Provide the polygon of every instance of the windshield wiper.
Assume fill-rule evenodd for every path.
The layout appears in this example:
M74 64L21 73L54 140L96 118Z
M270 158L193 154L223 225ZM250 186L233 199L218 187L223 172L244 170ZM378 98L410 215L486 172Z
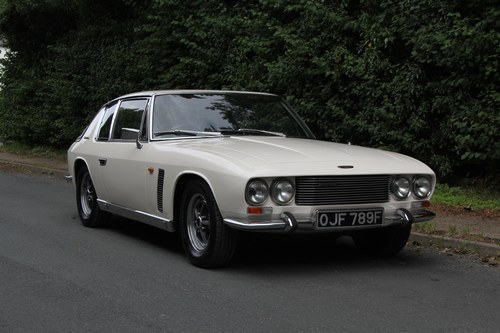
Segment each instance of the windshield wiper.
M173 130L169 131L163 131L154 133L154 137L164 136L168 135L181 136L221 136L221 134L217 132L209 133L211 132L205 132L186 130Z
M257 129L239 128L241 129L221 129L219 130L221 134L226 135L257 135L276 136L285 137L287 136L283 133L270 131L261 130Z

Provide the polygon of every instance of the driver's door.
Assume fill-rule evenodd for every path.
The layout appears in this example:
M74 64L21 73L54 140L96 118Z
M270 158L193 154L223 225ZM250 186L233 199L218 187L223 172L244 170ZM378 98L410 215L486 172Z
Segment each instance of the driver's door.
M99 162L100 174L110 203L116 205L126 208L141 211L147 211L148 207L147 201L146 182L148 174L146 159L149 148L148 144L137 145L137 141L139 137L139 132L146 116L147 109L149 102L149 98L134 98L122 100L119 104L118 108L112 122L112 126L109 139L100 151Z

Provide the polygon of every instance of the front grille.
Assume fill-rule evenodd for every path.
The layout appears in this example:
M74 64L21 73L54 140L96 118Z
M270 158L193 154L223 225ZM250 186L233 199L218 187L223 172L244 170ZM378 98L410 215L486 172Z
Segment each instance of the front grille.
M296 177L295 181L296 189L296 194L295 201L297 205L309 206L324 205L353 204L380 203L389 202L389 195L390 177L387 175L356 175L354 176L326 176L304 177Z
M157 208L159 212L163 212L163 194L164 182L165 170L163 169L159 169L158 173L157 188Z

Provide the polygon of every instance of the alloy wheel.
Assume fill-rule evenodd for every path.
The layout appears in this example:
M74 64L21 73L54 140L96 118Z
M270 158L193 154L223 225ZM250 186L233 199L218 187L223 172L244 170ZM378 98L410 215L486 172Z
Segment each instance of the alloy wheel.
M210 223L209 208L206 200L202 194L195 194L190 200L188 205L187 228L190 243L197 252L203 252L208 246L210 238Z

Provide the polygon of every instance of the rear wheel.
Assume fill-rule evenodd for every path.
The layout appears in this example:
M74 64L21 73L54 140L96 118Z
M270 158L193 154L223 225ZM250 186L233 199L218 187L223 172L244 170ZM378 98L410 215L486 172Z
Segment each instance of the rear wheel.
M208 185L204 182L198 180L194 180L188 183L182 196L180 214L180 226L183 245L185 252L192 264L199 267L209 268L227 265L233 257L236 246L236 240L237 232L226 226L223 222L214 197Z
M83 225L89 227L99 227L105 225L111 214L107 212L103 212L99 207L97 200L98 198L89 172L87 167L83 167L78 171L76 185L76 196L78 212Z
M355 244L360 250L368 254L383 256L393 256L399 253L405 246L409 238L411 230L411 223L405 226L401 225L391 226L378 229L364 230L352 236Z

